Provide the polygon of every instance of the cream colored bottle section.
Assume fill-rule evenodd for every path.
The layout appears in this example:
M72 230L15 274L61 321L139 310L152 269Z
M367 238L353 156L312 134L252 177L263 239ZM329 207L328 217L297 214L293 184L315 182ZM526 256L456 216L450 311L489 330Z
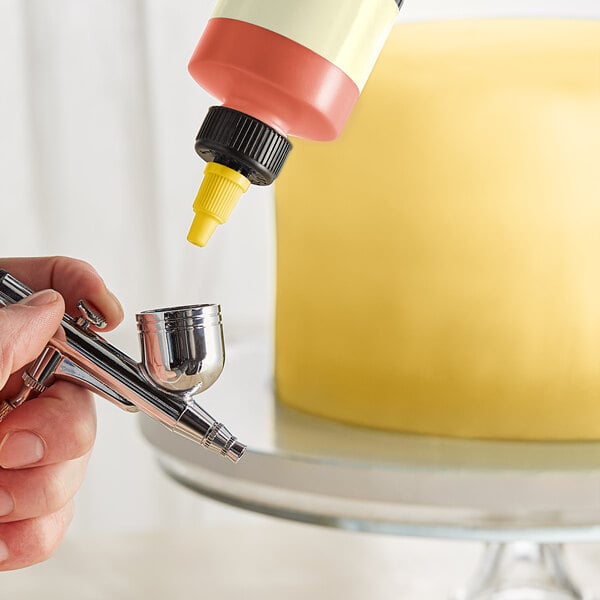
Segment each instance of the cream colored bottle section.
M308 48L337 66L351 78L361 91L365 84L398 14L398 8L394 0L220 0L211 17L229 18L250 23L278 33Z

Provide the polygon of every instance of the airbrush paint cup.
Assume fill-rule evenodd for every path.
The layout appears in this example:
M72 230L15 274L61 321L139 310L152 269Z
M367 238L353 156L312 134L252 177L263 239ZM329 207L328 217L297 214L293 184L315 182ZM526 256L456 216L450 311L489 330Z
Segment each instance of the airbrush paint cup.
M146 311L137 315L138 330L142 355L142 362L151 379L160 386L173 391L187 391L194 393L205 390L217 380L223 368L225 358L220 306L214 304L199 305L159 309Z

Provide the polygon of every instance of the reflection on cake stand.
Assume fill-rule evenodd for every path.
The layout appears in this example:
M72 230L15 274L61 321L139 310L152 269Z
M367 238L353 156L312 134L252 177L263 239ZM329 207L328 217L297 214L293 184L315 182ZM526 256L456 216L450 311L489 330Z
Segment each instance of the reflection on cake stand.
M487 546L473 581L454 597L461 600L568 600L586 598L569 577L562 562L563 542L600 540L600 443L541 443L478 441L389 433L344 425L298 412L275 402L272 389L272 359L268 342L230 345L225 373L203 405L229 426L249 448L243 460L234 465L169 432L149 419L142 419L143 434L157 448L160 464L172 478L211 498L254 511L298 521L353 530L397 535L479 540Z

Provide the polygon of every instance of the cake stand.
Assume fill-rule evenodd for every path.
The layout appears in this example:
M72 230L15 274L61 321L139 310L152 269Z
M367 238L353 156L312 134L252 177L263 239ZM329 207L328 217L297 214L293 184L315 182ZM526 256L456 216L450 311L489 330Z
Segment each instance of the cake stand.
M252 511L298 521L352 530L396 535L479 540L485 544L484 556L471 582L453 598L464 600L560 600L587 599L568 575L563 565L562 545L567 542L600 540L600 443L545 443L478 441L392 433L345 425L299 412L275 402L272 386L272 358L269 342L229 344L226 369L212 391L203 396L203 406L228 426L249 447L243 459L235 465L168 431L150 419L142 419L142 432L156 449L161 467L175 480L208 497Z

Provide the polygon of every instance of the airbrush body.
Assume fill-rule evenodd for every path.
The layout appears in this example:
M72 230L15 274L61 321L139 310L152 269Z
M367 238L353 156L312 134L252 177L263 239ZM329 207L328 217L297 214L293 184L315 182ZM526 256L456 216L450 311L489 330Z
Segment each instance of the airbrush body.
M16 397L0 404L0 419L28 399L32 392L42 392L57 378L68 380L83 386L104 397L128 412L142 411L174 432L184 436L236 462L243 455L245 448L222 424L217 422L194 401L194 395L205 390L217 380L224 366L224 348L220 307L214 304L194 305L146 311L136 315L143 359L138 363L105 340L89 327L103 328L103 318L94 313L81 301L78 305L83 316L76 318L64 314L61 327L38 358L23 374L24 387ZM5 271L0 270L0 305L14 304L34 292Z

